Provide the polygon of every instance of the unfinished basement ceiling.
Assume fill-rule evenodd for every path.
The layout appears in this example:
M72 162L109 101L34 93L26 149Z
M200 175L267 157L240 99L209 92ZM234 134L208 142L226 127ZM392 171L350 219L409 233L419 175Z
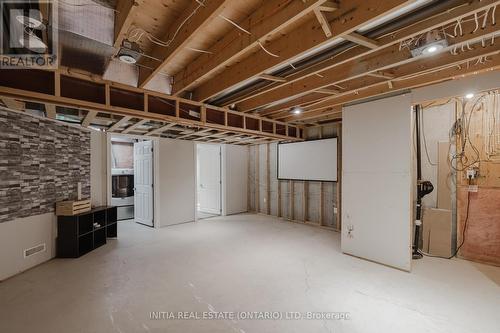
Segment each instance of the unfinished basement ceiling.
M343 38L332 38L330 41L318 47L303 53L291 59L287 62L276 66L270 69L267 74L282 76L286 72L287 74L292 72L297 71L309 66L314 63L320 61L320 59L316 59L319 55L328 51L334 51L338 45L345 41ZM373 30L392 21L397 22L397 18L407 15L424 7L430 7L439 2L453 2L453 0L416 0L416 1L393 12L379 18L359 28L357 32L365 34L368 31ZM227 90L222 92L217 96L209 100L209 103L225 106L231 104L232 95L242 95L251 94L252 90L260 87L270 82L257 78L251 78ZM282 101L277 101L277 103L288 101L284 100ZM352 42L352 46L356 46Z
M299 132L308 126L341 119L343 105L356 101L392 94L469 75L476 75L500 68L497 22L500 18L499 0L389 0L382 2L358 0L327 1L323 0L208 0L202 1L174 0L103 1L81 0L66 0L59 4L59 31L62 54L59 75L35 72L19 76L3 72L3 84L16 92L4 90L15 106L32 101L55 106L81 109L85 122L91 124L95 109L109 117L110 123L97 117L94 125L105 126L110 130L124 117L130 117L129 122L145 121L138 129L151 127L156 132L171 123L197 129L216 129L218 134L226 132L279 140L302 139ZM412 54L431 31L440 33L448 45L430 57ZM129 58L130 64L118 59L129 51L123 41L135 42L143 49ZM21 76L31 82L25 92L19 81ZM41 79L50 80L46 87L41 86ZM49 94L34 97L29 92ZM57 84L61 84L62 95L58 95Z

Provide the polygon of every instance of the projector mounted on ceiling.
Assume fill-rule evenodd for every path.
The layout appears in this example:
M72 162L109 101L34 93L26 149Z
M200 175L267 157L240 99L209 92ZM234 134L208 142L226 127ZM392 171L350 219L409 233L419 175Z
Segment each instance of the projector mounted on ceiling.
M448 42L445 35L441 31L437 30L432 30L427 33L424 39L423 39L418 43L417 47L411 50L412 56L417 57L423 55L425 56L433 54L447 47L448 46Z
M120 49L120 50L117 55L120 60L121 61L128 64L134 64L138 62L142 55L142 51L137 43L128 41L129 40L124 40Z

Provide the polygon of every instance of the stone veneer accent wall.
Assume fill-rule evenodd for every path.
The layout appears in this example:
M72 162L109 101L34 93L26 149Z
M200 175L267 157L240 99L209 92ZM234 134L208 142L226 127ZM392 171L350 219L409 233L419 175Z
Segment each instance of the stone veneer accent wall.
M76 199L78 182L82 183L82 196L87 199L90 195L90 132L67 125L17 112L7 111L0 109L0 222L8 221L19 218L53 212L57 201Z

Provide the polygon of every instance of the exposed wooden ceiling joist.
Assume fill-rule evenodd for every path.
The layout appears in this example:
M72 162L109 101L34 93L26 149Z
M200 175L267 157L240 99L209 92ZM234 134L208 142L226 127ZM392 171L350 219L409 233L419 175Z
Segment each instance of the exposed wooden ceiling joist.
M285 82L287 81L286 78L275 76L267 74L263 74L259 75L259 78L270 81L277 82Z
M56 119L57 112L56 111L56 106L52 104L45 104L45 109L47 117L51 119Z
M500 70L500 55L491 56L490 62L480 63L468 67L464 64L463 66L455 66L444 68L440 70L399 80L394 80L392 89L384 82L378 83L365 87L354 93L346 94L340 97L335 96L319 102L312 106L301 115L294 117L287 116L278 118L290 121L309 120L330 114L326 109L354 101L368 98L402 90L411 89L432 84L454 79L455 78L470 75L476 75L486 71Z
M351 95L367 86L381 82L385 82L389 89L394 89L394 83L402 78L413 76L417 76L425 74L429 72L452 66L459 66L464 62L479 62L492 56L496 56L500 52L498 46L490 44L484 47L477 47L476 49L465 51L461 54L453 55L446 53L442 53L430 58L422 58L418 61L410 63L393 68L393 72L395 77L389 80L385 79L377 80L381 78L374 78L368 81L360 79L350 82L350 89L338 95L321 99L314 103L309 104L305 109L309 109L313 108L324 100L330 100L336 97ZM291 119L285 111L277 114L273 114L272 117L278 119L282 118Z
M145 119L141 119L143 120L140 120L134 124L131 125L122 131L121 133L126 134L131 132L142 126L150 120Z
M148 132L146 135L150 136L158 134L160 134L177 125L173 123L171 123L166 125L159 127L161 128L154 129Z
M15 110L20 110L24 108L24 103L23 103L12 98L3 97L2 99L1 97L2 102L6 105L7 108Z
M355 32L352 32L341 36L343 37L342 38L360 45L367 47L371 49L376 49L380 47L381 46L380 42L377 41L373 39L368 38L360 34Z
M119 48L126 37L129 30L133 22L135 16L142 0L117 0L115 16L114 29L114 45L115 49Z
M372 73L380 78L380 71L409 62L418 60L418 58L413 58L409 50L404 48L400 49L399 42L416 35L424 33L430 29L452 22L456 20L456 15L445 14L434 17L408 29L403 29L394 34L382 38L384 47L377 50L364 51L358 47L350 50L321 64L316 68L316 72L312 72L307 75L300 73L291 77L287 77L288 83L276 85L272 88L260 93L256 93L254 97L237 104L237 109L243 111L249 111L283 99L289 99L294 96L298 97L333 84L339 84L344 81ZM483 38L489 38L498 31L494 25L488 25L484 28L473 33L467 33L450 40L450 50L454 46L469 42L479 41ZM463 31L472 32L475 28L475 22L462 23ZM468 7L460 7L461 14ZM481 10L485 8L486 4L482 1ZM471 16L468 10L464 16ZM500 19L500 13L496 13L497 19ZM458 14L454 10L452 14ZM491 6L491 1L488 5ZM313 75L319 73L320 75Z
M280 31L285 27L295 22L311 12L315 8L326 1L324 0L295 1L283 0L266 0L262 4L255 12L245 18L242 22L238 22L239 27L251 34L244 33L239 29L235 28L207 50L209 52L200 56L193 62L174 76L173 91L176 95L190 89L194 85L200 82L217 71L224 67L233 60L241 56L258 45L259 41L263 43L266 37Z
M116 131L123 126L129 121L133 118L132 117L126 116L124 116L118 121L113 124L108 130L108 132L112 132Z
M205 82L195 89L193 93L194 100L204 101L250 78L254 78L276 66L286 64L295 57L327 43L330 39L325 36L315 17L301 25L289 33L264 45L267 52L263 49L244 59L239 63L228 68L223 72ZM352 32L362 26L415 1L393 0L380 1L370 0L352 0L341 2L338 10L334 12L335 18L330 24L331 30L335 33L333 37ZM272 57L269 53L276 55Z
M150 82L154 76L160 72L162 68L178 54L178 52L188 45L197 33L198 33L213 19L221 13L230 1L228 0L211 0L202 4L197 1L193 1L186 11L173 23L163 39L168 45L168 47L157 45L154 46L150 53L150 57L145 58L144 62L139 71L139 87L143 88L146 84ZM152 58L160 59L160 62ZM148 69L153 67L153 70Z
M96 117L98 113L97 111L91 110L87 112L87 114L82 121L81 125L83 126L81 127L88 127Z
M189 132L189 133L176 137L176 139L184 139L193 136L199 136L203 134L204 133L211 131L211 129L204 129L202 130Z

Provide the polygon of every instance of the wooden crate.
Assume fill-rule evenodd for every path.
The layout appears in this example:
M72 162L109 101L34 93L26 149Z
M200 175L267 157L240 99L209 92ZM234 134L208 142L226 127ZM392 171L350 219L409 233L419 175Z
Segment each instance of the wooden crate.
M56 205L56 215L61 216L71 216L86 212L91 210L91 204L90 199L84 199L86 200L74 201L67 201L57 202Z

